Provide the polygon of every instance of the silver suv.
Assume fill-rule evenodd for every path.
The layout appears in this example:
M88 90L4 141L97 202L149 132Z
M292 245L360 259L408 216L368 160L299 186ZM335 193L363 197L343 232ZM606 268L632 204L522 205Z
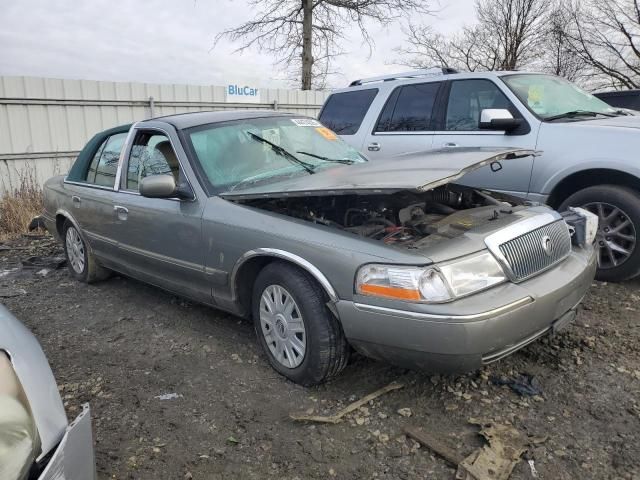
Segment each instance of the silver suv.
M571 206L583 206L600 217L600 225L597 237L598 255L598 279L612 281L628 279L640 274L640 248L636 248L640 222L640 163L637 158L640 145L640 117L610 106L564 79L549 75L518 72L459 73L450 69L429 69L353 81L347 88L335 91L327 98L318 119L353 146L363 151L372 160L393 155L424 150L470 147L515 147L539 150L541 155L517 162L506 162L497 173L487 167L465 176L462 183L508 193L533 201L546 203L561 211Z

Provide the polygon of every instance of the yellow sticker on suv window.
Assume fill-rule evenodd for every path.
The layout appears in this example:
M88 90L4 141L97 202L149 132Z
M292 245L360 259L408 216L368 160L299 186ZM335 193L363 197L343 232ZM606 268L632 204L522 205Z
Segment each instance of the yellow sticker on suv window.
M337 136L333 131L328 128L324 127L317 127L319 128L314 129L326 139L329 140L336 140Z

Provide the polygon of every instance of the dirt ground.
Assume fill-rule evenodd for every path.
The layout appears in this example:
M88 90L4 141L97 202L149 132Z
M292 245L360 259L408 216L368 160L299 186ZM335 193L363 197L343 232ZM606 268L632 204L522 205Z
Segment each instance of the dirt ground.
M40 340L60 386L69 418L77 416L83 403L89 402L92 410L98 477L120 479L452 479L455 471L445 461L401 434L405 425L421 426L465 456L483 443L469 417L509 422L522 433L536 438L513 472L511 479L535 478L528 460L532 460L539 479L640 479L640 280L614 285L594 282L574 325L555 337L543 339L480 372L458 377L427 376L356 356L340 377L321 387L308 389L290 383L272 371L258 347L251 323L188 301L119 275L90 287L71 280L65 268L44 272L36 267L1 276L1 272L20 265L20 260L33 255L62 255L61 249L49 239L22 239L0 249L0 299ZM406 387L380 397L336 425L313 425L291 421L290 412L329 414L394 380ZM507 387L493 384L493 375L510 377L525 373L534 376L542 390L541 396L520 396ZM398 409L410 409L411 417L398 414ZM166 400L157 397L168 394L178 394Z

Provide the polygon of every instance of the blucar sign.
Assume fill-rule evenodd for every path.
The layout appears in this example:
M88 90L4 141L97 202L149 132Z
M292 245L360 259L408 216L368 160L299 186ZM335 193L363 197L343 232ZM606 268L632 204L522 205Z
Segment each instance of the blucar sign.
M233 103L260 103L260 89L244 85L228 84L226 90L226 101Z

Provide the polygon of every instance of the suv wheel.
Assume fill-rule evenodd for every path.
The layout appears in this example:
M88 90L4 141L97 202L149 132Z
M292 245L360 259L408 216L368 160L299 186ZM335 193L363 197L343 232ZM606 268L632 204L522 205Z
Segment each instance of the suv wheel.
M340 373L347 363L349 355L349 347L340 324L326 306L326 300L322 290L312 277L294 266L279 262L275 262L266 266L259 274L254 285L252 301L252 313L257 337L272 367L281 374L296 383L306 386L317 385Z
M87 283L92 283L107 278L110 272L106 269L98 264L93 255L85 243L77 228L68 220L64 222L63 231L63 239L65 255L67 260L67 265L71 275L74 279Z
M597 280L610 281L620 281L632 278L640 273L640 249L637 244L640 231L640 194L630 188L611 185L600 185L586 188L575 193L566 199L559 208L561 212L571 206L580 206L599 216L599 226L596 238L596 247L598 251L598 270L596 276Z

